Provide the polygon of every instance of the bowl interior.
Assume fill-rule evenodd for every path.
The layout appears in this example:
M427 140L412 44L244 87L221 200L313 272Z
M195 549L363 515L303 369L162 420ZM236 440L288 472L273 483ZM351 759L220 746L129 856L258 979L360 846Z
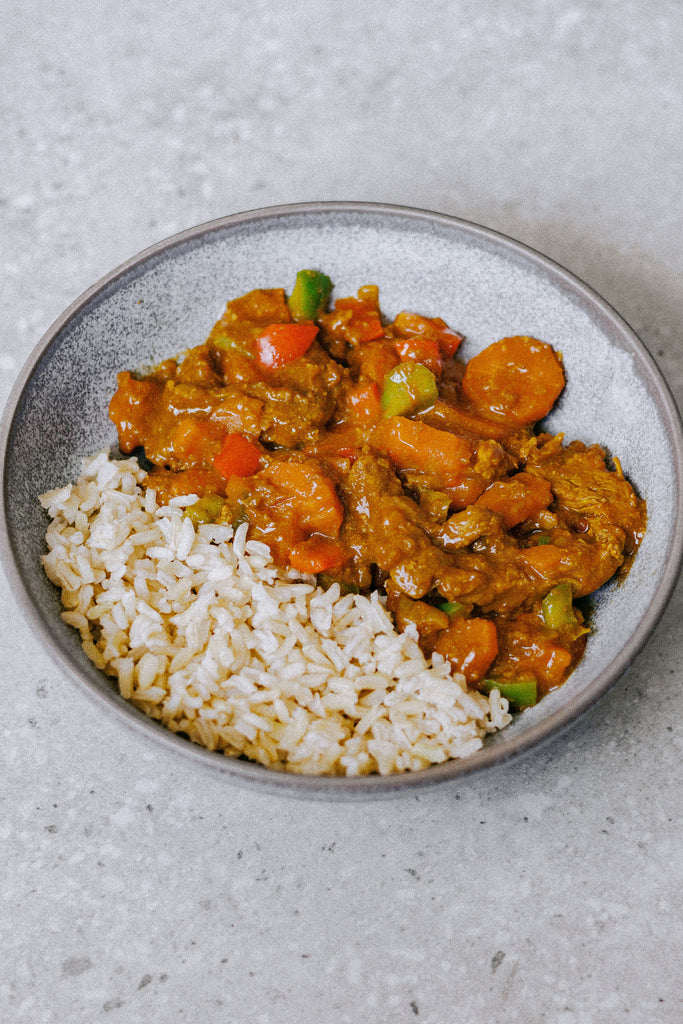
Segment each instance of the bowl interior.
M652 359L624 322L586 286L542 256L489 230L444 216L383 206L343 204L311 204L238 215L186 232L136 257L81 297L48 332L27 365L8 405L3 426L5 547L6 564L30 613L58 656L91 693L140 728L239 779L309 793L388 791L451 777L506 758L546 738L589 706L630 663L656 622L674 581L681 555L681 432L676 409ZM648 531L626 581L609 584L593 598L593 632L585 657L569 682L488 742L473 758L400 778L310 779L289 776L210 753L168 733L121 699L110 682L94 669L83 653L77 636L60 621L58 596L39 566L47 520L35 496L76 478L82 457L115 444L116 434L106 412L118 370L149 365L203 341L229 299L255 287L291 287L298 269L317 266L332 277L336 295L355 293L363 284L378 284L382 310L391 317L404 308L441 317L466 336L461 352L466 359L494 340L510 334L535 335L562 351L569 384L545 425L572 438L599 443L618 456L626 474L648 503Z

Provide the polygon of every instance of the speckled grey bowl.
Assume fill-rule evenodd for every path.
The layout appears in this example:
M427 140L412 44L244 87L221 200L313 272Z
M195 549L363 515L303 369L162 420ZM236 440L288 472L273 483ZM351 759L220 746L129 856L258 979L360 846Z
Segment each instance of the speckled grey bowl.
M301 796L345 799L406 793L500 763L549 739L597 701L637 656L661 614L678 575L683 547L683 448L680 418L666 385L644 346L613 310L587 286L543 256L488 229L442 215L392 206L341 202L304 204L239 214L188 230L134 257L81 296L47 332L24 369L9 400L2 423L3 497L2 554L14 590L40 634L65 669L103 708L137 730L136 743L164 742L191 766L210 767L232 781ZM106 411L117 371L152 363L204 340L228 299L255 287L289 286L302 266L318 266L332 277L338 294L354 293L363 283L379 284L382 309L392 317L403 307L442 317L467 336L462 352L467 358L494 340L510 334L536 335L563 352L569 384L548 422L549 429L605 446L620 457L625 472L648 503L649 523L646 538L626 582L606 585L594 598L593 632L585 657L566 685L520 716L472 757L416 773L353 779L297 776L278 772L207 751L171 733L126 702L83 654L77 634L61 623L57 590L44 577L40 563L47 520L35 496L76 478L83 457L117 440Z

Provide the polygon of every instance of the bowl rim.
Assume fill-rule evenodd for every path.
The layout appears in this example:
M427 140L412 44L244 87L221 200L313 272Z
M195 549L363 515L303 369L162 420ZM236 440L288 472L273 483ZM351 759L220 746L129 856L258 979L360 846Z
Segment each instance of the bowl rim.
M410 793L447 781L452 781L516 759L556 737L597 703L631 665L648 640L663 613L679 577L683 556L683 421L667 381L642 340L612 306L580 278L534 248L496 230L449 214L396 204L359 201L334 200L297 203L257 208L215 218L162 239L118 265L79 295L49 327L29 355L13 385L0 418L0 478L3 492L0 504L0 557L14 597L51 653L70 678L109 713L175 751L232 781L276 794L323 799L376 798ZM665 568L652 600L630 638L614 659L573 699L525 731L483 748L469 756L417 771L392 775L348 776L316 776L281 771L213 752L174 734L115 693L98 688L80 672L54 638L25 585L7 519L7 450L23 393L49 347L66 325L96 296L132 270L167 251L212 234L267 220L345 213L385 217L436 224L494 244L550 274L552 278L597 311L612 325L625 349L636 357L654 385L654 396L670 443L675 476L676 516L669 537L669 549Z

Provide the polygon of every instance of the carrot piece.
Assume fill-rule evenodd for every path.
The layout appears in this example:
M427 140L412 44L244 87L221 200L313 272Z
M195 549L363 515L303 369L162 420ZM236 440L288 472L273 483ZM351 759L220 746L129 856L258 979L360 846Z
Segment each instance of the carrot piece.
M401 470L413 470L431 473L439 477L445 487L455 486L463 476L468 466L473 450L471 443L456 435L436 429L421 421L416 421L400 416L392 416L380 423L372 433L372 442L375 447L386 452L393 463Z
M289 562L294 569L300 572L315 574L339 568L348 560L348 554L339 542L316 534L292 547L289 554Z
M482 493L485 487L484 481L479 477L473 474L466 474L462 479L455 484L445 489L445 492L449 500L449 506L451 511L459 511L474 503Z
M309 464L290 462L273 462L261 472L263 477L275 485L283 494L283 501L277 503L278 517L287 511L297 522L308 534L319 533L329 537L336 537L343 521L344 511L332 481L318 468Z
M560 685L564 679L566 672L572 662L572 656L569 650L556 644L550 642L541 645L544 664L542 676L544 682L549 689Z
M531 671L532 677L536 679L540 697L563 682L572 661L572 656L569 650L550 638L537 637L528 639L524 647L515 652L515 656L510 660L518 666L521 671ZM501 695L506 696L504 691L501 686Z
M377 316L378 312L377 306L373 303L353 296L341 297L335 300L334 305L334 310L350 310L354 313L371 313Z
M297 359L307 351L318 333L318 328L315 324L308 322L271 324L256 340L255 347L256 362L264 369L271 370L279 368Z
M525 568L541 579L550 582L554 582L567 575L574 565L574 561L571 554L565 549L552 544L544 544L524 549L519 552L519 558Z
M464 675L469 686L484 678L490 666L498 655L498 639L495 625L491 620L480 618L465 618L457 617L452 619L449 627L438 634L434 650L445 657L456 671Z
M259 448L241 435L232 433L226 436L220 450L213 461L213 467L223 478L227 480L234 476L243 477L251 476L256 473L260 466L261 458L261 453Z
M509 419L518 424L528 424L539 420L549 412L564 387L565 380L561 361L549 344L525 336L513 336L495 342L468 361L462 381L463 390L470 400L480 409Z
M362 318L354 317L352 323L355 330L360 341L365 342L382 338L384 335L384 328L379 318L369 315Z
M493 482L476 501L476 504L501 515L506 529L513 527L548 507L553 497L550 483L543 478L521 471L508 479Z

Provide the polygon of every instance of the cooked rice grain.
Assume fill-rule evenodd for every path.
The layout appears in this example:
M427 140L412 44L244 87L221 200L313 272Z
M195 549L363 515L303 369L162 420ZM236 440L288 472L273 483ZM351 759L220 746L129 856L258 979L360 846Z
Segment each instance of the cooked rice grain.
M452 673L440 655L426 661L419 648L416 633L397 634L380 596L341 595L337 584L324 591L310 578L276 568L265 545L246 539L247 526L202 525L196 531L182 511L197 498L175 499L159 509L153 490L143 490L145 474L134 459L117 461L104 452L85 460L79 482L39 497L51 520L46 536L48 552L43 558L45 573L62 592L63 619L80 633L86 653L98 668L117 678L121 694L169 728L210 749L247 758L276 769L308 774L355 775L409 771L468 755L481 747L483 737L510 722L506 701L495 690L489 697L466 689L463 677Z

